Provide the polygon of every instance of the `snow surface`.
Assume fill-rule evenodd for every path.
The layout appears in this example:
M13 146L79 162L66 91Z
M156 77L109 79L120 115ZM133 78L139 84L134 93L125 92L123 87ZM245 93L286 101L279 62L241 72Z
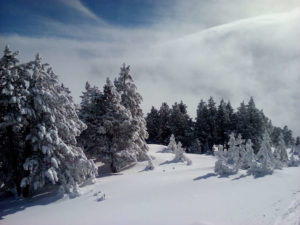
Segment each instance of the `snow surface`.
M187 155L194 163L188 167L185 163L174 163L168 162L175 158L173 154L162 151L165 146L155 145L150 145L150 154L156 158L152 161L156 167L154 170L146 171L147 162L139 163L133 167L114 175L108 174L97 179L95 184L86 186L81 188L82 196L73 199L63 198L50 193L24 200L5 199L0 202L0 225L7 225L97 225L184 225L224 225L247 224L264 225L273 224L280 225L287 224L300 225L300 167L285 168L281 170L275 170L274 174L256 179L242 171L235 175L221 178L214 174L214 165L216 158L212 156L189 154Z

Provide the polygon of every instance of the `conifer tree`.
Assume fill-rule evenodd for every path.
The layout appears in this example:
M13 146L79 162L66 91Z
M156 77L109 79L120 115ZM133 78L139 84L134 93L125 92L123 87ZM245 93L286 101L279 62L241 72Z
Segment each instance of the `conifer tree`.
M203 154L202 153L202 148L201 143L197 137L192 143L190 147L188 149L189 153Z
M169 140L170 135L172 134L169 123L170 123L170 120L171 110L168 105L168 104L164 102L161 106L159 110L159 124L158 139L160 144L162 144L167 145Z
M173 133L170 137L170 139L167 149L172 152L174 153L177 147L176 141L174 136Z
M213 146L215 143L216 145L218 141L217 138L217 111L216 104L213 98L214 97L210 97L207 104L208 108L208 115L207 119L208 125L208 145L211 152L212 150Z
M136 126L137 133L134 137L134 141L135 145L133 146L138 154L137 156L139 161L148 160L149 156L147 155L148 147L146 140L148 137L146 126L146 122L143 116L143 113L140 105L141 105L142 101L142 97L137 91L136 85L135 85L132 77L130 73L130 66L126 66L123 63L119 76L115 81L116 90L120 93L121 97L121 103L131 114L132 119L132 123Z
M157 109L156 108L152 106L151 110L147 115L146 119L147 129L149 136L149 137L147 140L148 143L157 144L159 144L159 136L158 138L159 130L159 121L160 123L159 113Z
M261 146L256 156L257 161L251 165L251 166L248 170L248 172L253 174L256 176L261 176L267 174L271 174L276 166L276 161L273 155L271 147L271 140L267 131L265 131L261 145Z
M78 118L73 100L68 89L58 82L58 78L47 64L42 64L40 56L38 54L35 59L31 64L33 73L29 83L30 83L28 90L30 97L27 101L27 108L35 113L31 119L30 124L26 138L26 148L30 148L31 152L27 157L23 166L27 173L21 182L21 187L27 188L32 192L49 184L60 184L63 191L75 196L78 195L78 185L82 184L88 179L94 179L96 172L96 168L93 161L87 159L81 148L77 146L76 137L85 129L85 125Z
M25 159L25 131L29 124L27 117L31 117L31 111L26 111L25 105L28 97L27 83L29 76L26 65L18 65L19 60L16 57L18 53L16 52L12 53L8 46L5 46L4 54L0 61L0 150L0 179L4 184L4 189L19 195L26 190L21 190L20 184L22 178L25 174L23 166Z
M286 147L284 140L284 138L283 134L280 134L279 138L279 142L277 147L276 147L274 152L274 156L278 161L284 165L287 165L288 161L288 157Z
M117 172L129 165L136 162L139 153L135 145L134 141L135 136L138 131L138 127L133 123L131 114L129 110L124 107L121 103L121 97L113 84L108 78L104 87L103 95L99 101L103 110L102 115L99 116L99 123L97 122L98 130L99 142L97 151L95 151L94 156L96 159L105 163L110 164L112 172Z
M255 156L254 151L252 146L253 146L251 139L248 139L245 146L245 153L243 158L242 159L242 164L241 168L244 169L249 169L253 164L253 162L254 164L256 159Z
M205 153L209 152L208 142L208 138L209 134L208 135L209 130L208 126L209 126L206 118L208 117L208 111L207 104L202 100L201 100L197 108L197 114L195 124L195 129L194 127L195 133L195 137L198 138L202 145L202 149L203 153Z
M215 172L220 175L224 176L237 173L239 169L240 164L239 143L235 138L234 133L231 133L230 136L228 144L229 147L226 153L223 152L223 149L220 144L218 152L216 154L218 158L218 159L215 164Z
M182 146L181 142L178 142L175 149L174 154L175 152L175 156L173 160L175 162L186 162L188 166L192 164L192 161L183 153L185 153L185 149Z
M174 102L176 103L172 106L172 108L169 120L169 127L172 133L176 136L177 140L181 142L185 147L189 146L191 143L193 138L192 121L188 114L187 113L187 108L185 104L184 105L182 101L179 103Z
M88 157L92 157L98 153L95 152L99 151L99 148L102 144L102 135L103 131L101 128L102 117L104 113L103 104L103 95L97 86L91 87L90 84L86 81L85 91L81 97L82 99L80 106L79 114L79 118L88 126L81 134L78 138L78 141L81 147L84 149L85 153Z

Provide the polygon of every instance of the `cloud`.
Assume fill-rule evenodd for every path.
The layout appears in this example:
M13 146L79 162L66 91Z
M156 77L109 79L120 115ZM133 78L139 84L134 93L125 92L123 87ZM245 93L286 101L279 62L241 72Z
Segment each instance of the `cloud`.
M80 0L58 0L60 1L66 5L80 12L86 16L99 22L103 23L103 21L95 14L89 9L82 4Z
M48 27L57 31L74 34L75 39L59 38L54 37L44 38L33 38L15 35L2 36L0 43L1 49L7 42L14 49L20 51L20 58L24 61L32 59L36 52L40 52L46 61L50 63L63 82L70 88L77 103L86 80L98 86L102 87L107 76L112 78L118 75L120 66L124 62L131 64L132 72L139 90L144 98L143 108L147 113L152 105L158 107L164 100L170 104L182 100L188 105L190 114L194 116L196 111L196 107L201 98L206 99L212 96L217 100L224 98L231 101L235 107L242 101L254 96L257 106L264 110L265 114L272 119L274 124L282 126L286 124L294 130L295 134L300 135L299 107L300 59L300 47L298 43L298 38L300 34L300 11L296 10L283 13L271 12L268 8L263 12L268 14L260 16L254 9L250 12L230 17L227 11L214 23L208 14L204 23L193 22L198 18L196 14L187 19L189 26L179 17L173 21L169 21L167 17L151 27L133 28L123 28L111 26L77 25L70 26L55 22L48 23ZM189 15L187 11L190 7L176 8L180 12L175 12L171 15ZM256 15L252 18L239 18L243 15ZM231 10L234 6L224 5L219 7L227 7ZM244 4L246 10L250 10Z

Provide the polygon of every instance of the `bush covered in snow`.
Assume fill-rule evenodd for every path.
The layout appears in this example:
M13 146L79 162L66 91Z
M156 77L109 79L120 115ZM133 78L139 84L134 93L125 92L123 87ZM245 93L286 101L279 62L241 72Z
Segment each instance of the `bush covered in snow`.
M220 145L217 152L215 154L218 159L215 164L215 172L220 175L223 176L237 173L239 169L247 170L249 174L253 174L255 176L260 176L273 173L273 169L280 169L285 166L295 166L299 165L299 156L298 158L296 147L293 147L291 154L291 159L288 158L287 150L283 141L283 137L280 138L279 145L275 148L274 152L272 151L271 142L268 132L266 131L263 136L262 144L257 154L254 154L253 145L250 139L246 141L246 144L239 134L237 138L235 138L234 134L230 134L230 139L228 143L229 149L226 151L223 150L223 146Z

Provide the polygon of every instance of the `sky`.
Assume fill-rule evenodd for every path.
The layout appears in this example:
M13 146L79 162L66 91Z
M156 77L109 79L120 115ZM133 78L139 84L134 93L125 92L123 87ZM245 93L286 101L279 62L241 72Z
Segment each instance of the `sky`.
M211 95L217 102L221 99L230 100L235 108L243 101L247 102L252 95L258 108L263 110L276 126L287 126L293 130L295 135L300 135L300 87L300 0L169 0L47 0L0 0L0 48L9 45L12 50L19 51L19 59L24 62L32 60L37 52L41 54L45 62L49 63L65 85L69 87L75 100L78 104L86 81L100 87L104 85L107 76L113 79L118 75L122 62L131 65L131 73L144 100L142 106L146 115L152 105L158 108L163 101L170 105L181 100L187 105L191 116L195 117L197 105L201 99L207 100Z

